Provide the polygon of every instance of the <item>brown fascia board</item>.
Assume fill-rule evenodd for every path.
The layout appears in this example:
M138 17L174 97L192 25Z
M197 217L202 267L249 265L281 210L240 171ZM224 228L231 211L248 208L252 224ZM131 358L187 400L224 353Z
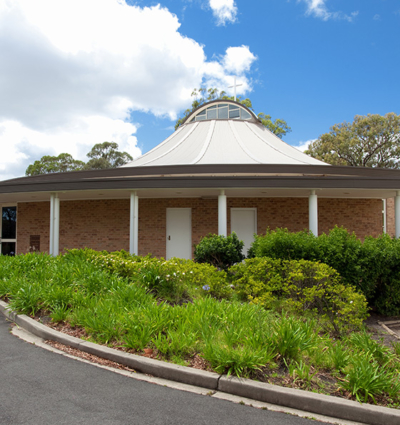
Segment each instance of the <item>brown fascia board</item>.
M250 174L267 173L319 175L340 176L372 177L373 178L383 177L400 179L400 170L377 168L342 166L308 165L264 164L195 164L193 165L173 165L130 167L122 167L113 169L82 171L46 174L35 176L17 178L0 182L0 188L4 186L10 186L22 184L27 185L49 182L65 182L82 181L120 177L124 178L145 176L163 176L184 174L189 175L214 174L216 175L229 173L233 174Z
M37 192L46 192L92 190L142 189L159 188L247 188L301 188L376 189L389 189L400 190L400 179L374 178L365 178L358 179L339 176L308 176L247 176L243 177L221 176L156 177L100 179L53 181L49 181L27 185L21 184L0 187L0 193Z

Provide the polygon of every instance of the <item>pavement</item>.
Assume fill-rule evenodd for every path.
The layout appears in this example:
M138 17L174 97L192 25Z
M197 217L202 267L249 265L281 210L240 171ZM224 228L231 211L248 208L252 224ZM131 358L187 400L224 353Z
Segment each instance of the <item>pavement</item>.
M28 344L10 334L5 318L0 316L0 381L2 389L0 396L0 424L81 424L117 424L121 423L170 424L237 424L261 422L270 425L280 424L293 425L324 423L390 425L400 425L400 411L376 406L366 405L347 400L309 392L280 387L243 379L231 378L129 354L77 339L55 331L23 315L17 315L7 310L5 302L0 302L0 311L22 327L18 335L36 345ZM44 343L44 339L54 340L129 366L142 373L122 372L116 373L109 368L101 368L56 354L54 349ZM315 418L312 422L293 414ZM274 410L286 411L292 415L275 412Z

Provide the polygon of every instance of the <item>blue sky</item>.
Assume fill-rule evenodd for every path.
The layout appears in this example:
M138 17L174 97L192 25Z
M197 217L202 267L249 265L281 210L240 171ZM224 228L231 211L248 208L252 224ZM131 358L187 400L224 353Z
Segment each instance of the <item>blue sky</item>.
M191 104L190 91L196 87L216 87L227 92L235 74L242 85L237 91L252 100L255 112L263 112L287 121L293 131L284 138L287 143L298 146L316 138L336 123L353 120L355 115L399 113L400 2L395 0L166 0L159 2L140 0L73 0L67 2L56 0L0 0L0 94L0 180L22 175L29 164L43 155L67 152L82 160L93 144L109 140L117 141L121 148L136 156L149 150L171 134L176 117Z

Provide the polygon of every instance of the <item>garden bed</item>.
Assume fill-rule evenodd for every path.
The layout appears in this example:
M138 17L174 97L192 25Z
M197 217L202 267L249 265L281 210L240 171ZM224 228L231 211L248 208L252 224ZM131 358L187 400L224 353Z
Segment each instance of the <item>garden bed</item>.
M250 261L244 274L237 267L231 272L219 271L211 266L175 259L169 261L131 256L125 253L107 254L84 250L71 252L56 258L36 254L14 257L0 257L0 296L9 301L11 308L39 319L48 326L75 336L122 350L186 366L246 377L283 386L308 390L398 408L399 402L400 343L396 342L387 346L373 339L358 319L357 294L340 292L341 298L328 306L335 309L333 315L325 314L324 304L317 303L322 280L325 295L332 297L325 273L321 281L316 278L321 269L298 263L286 267L284 286L272 288L270 280L260 290L258 279L253 299L247 297L248 285L252 273L250 265L261 265ZM343 322L347 313L352 319L348 328ZM336 329L331 322L338 317L342 319ZM345 295L356 301L345 306ZM294 283L300 292L290 296ZM258 296L263 302L253 302ZM315 273L303 276L306 271ZM310 301L310 290L314 297ZM306 277L308 284L303 286Z

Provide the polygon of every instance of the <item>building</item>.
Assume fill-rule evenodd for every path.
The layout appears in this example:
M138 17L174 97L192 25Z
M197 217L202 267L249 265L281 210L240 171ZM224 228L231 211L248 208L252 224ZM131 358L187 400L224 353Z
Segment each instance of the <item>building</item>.
M204 236L210 233L226 235L235 230L248 249L254 233L262 234L269 228L285 227L292 231L309 229L315 234L327 232L335 225L343 226L361 237L380 235L385 227L398 237L400 230L400 208L396 208L396 221L393 201L388 202L387 211L382 212L382 199L395 198L396 205L400 206L400 171L396 170L331 166L308 156L287 144L263 127L255 114L235 101L217 100L203 105L191 113L180 128L154 149L128 164L117 169L71 172L18 178L0 182L0 203L2 211L1 250L3 254L43 251L56 255L66 248L90 248L110 251L123 249L142 255L150 253L156 256L191 258L194 245ZM385 224L383 219L387 213L392 218Z

